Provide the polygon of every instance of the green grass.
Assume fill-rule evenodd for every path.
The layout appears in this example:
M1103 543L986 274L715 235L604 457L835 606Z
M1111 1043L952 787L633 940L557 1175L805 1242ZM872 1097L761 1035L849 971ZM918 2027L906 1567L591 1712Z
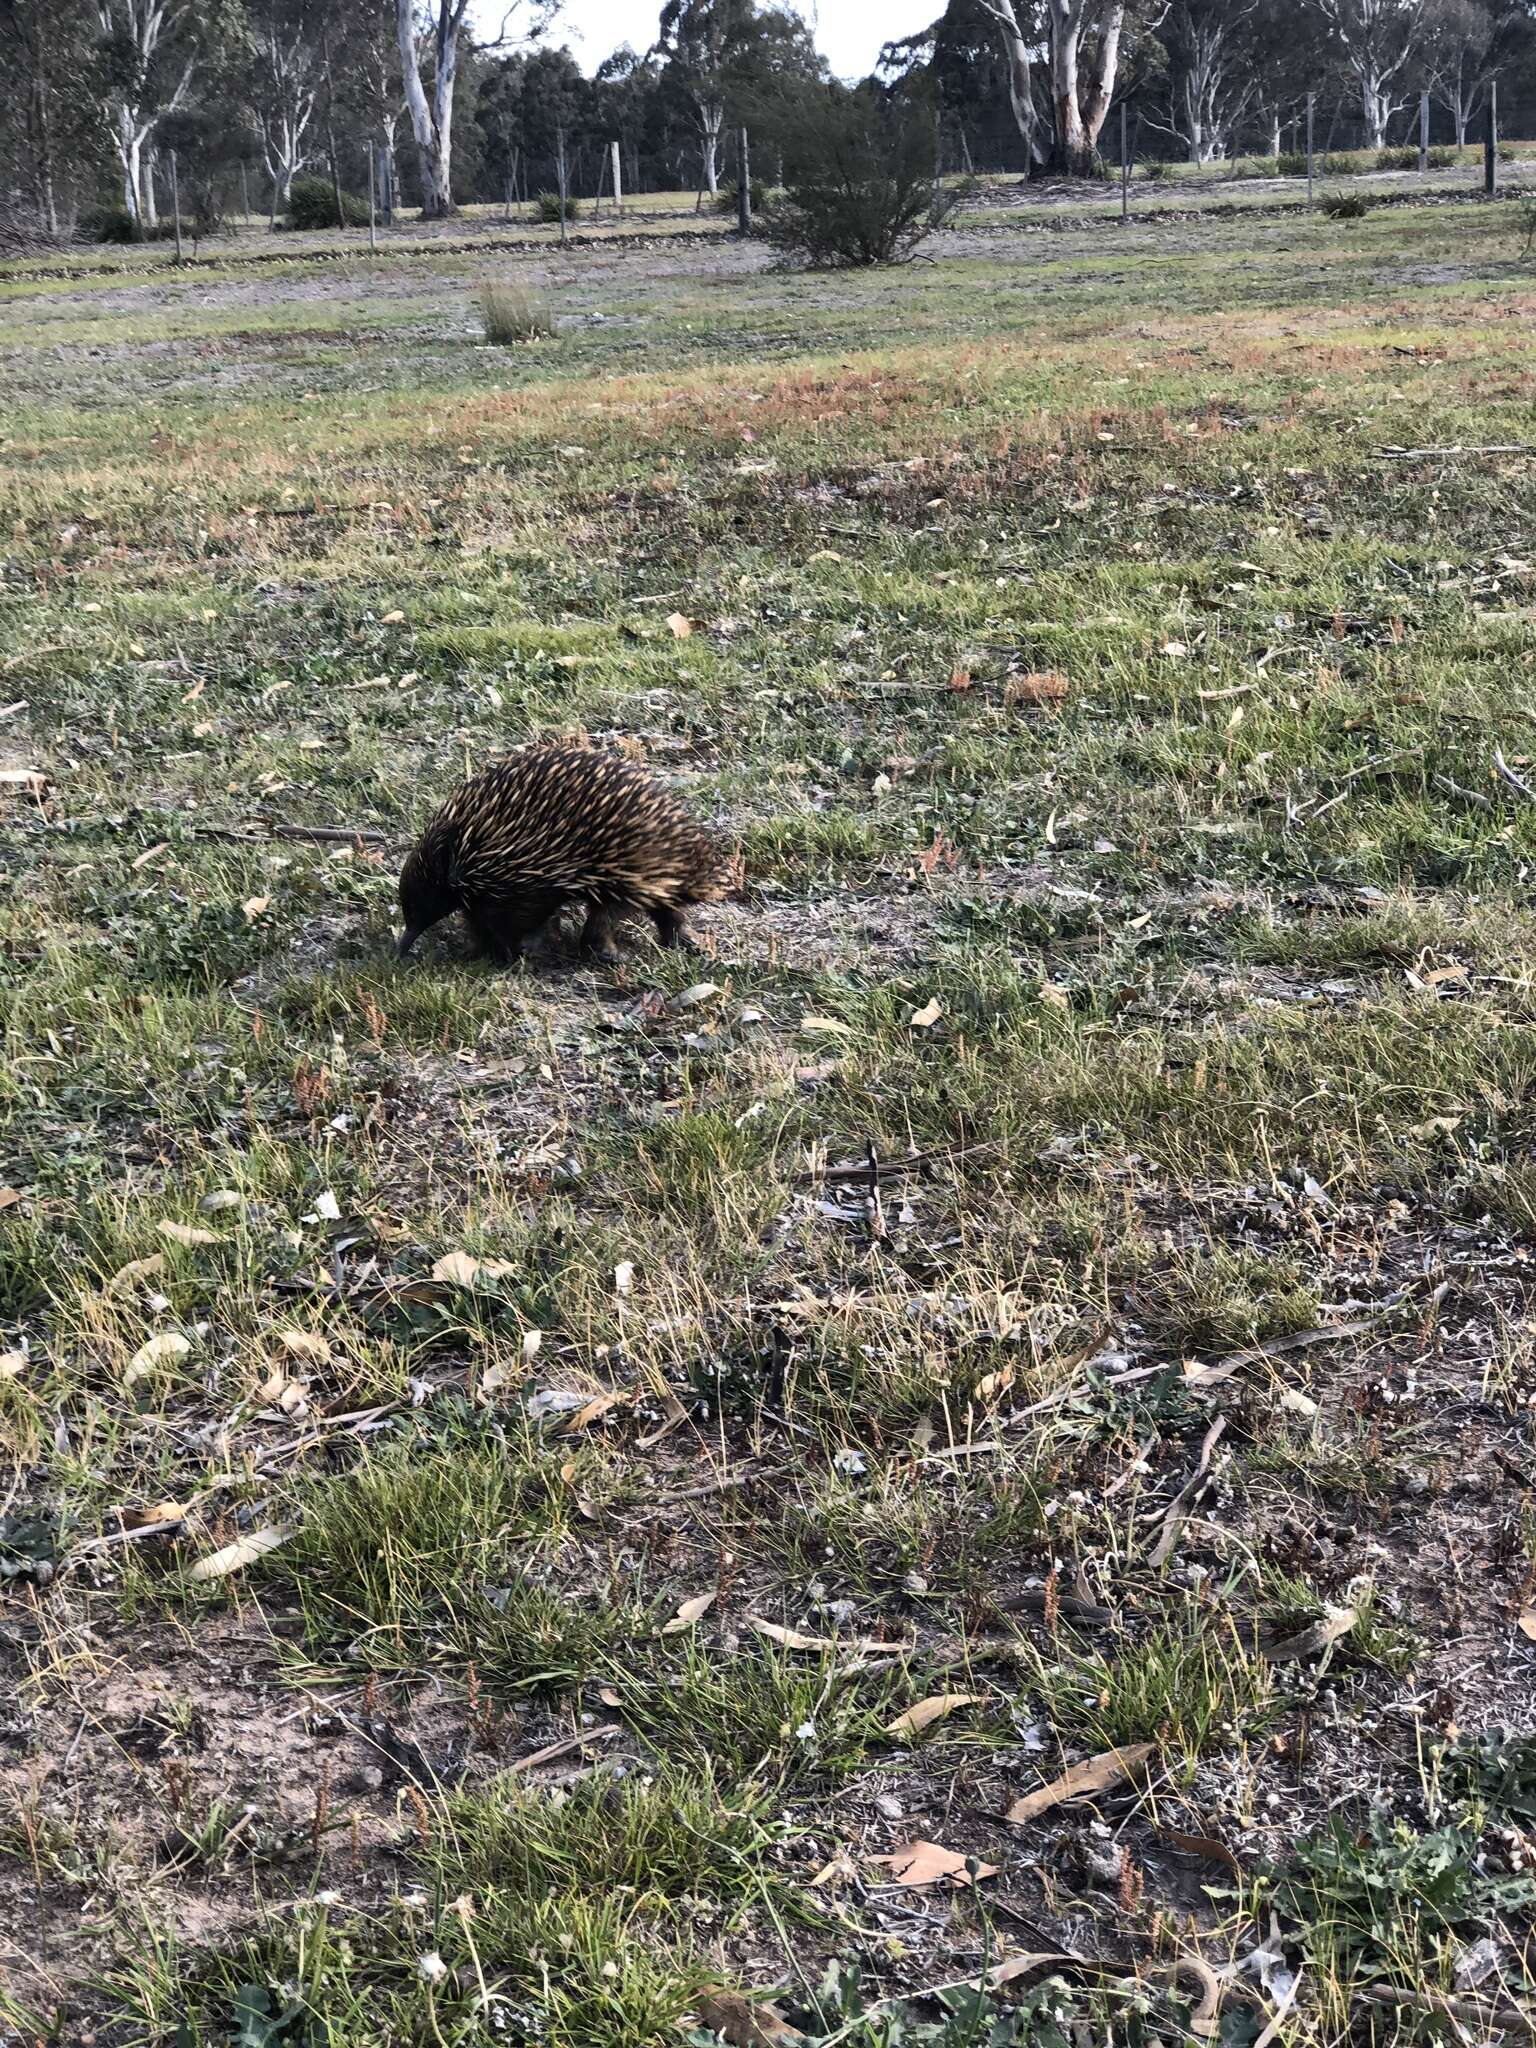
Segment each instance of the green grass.
M1195 1898L1172 1837L1223 1842L1237 1859L1192 1932L1223 1973L1233 2026L1262 2031L1258 1978L1226 1966L1269 1932L1308 1956L1297 2040L1338 2046L1386 2024L1381 1984L1454 1989L1469 1911L1494 1925L1517 2004L1529 1993L1530 1907L1493 1808L1427 1761L1448 1715L1473 1732L1525 1681L1534 1466L1523 1280L1536 1208L1535 294L1512 207L1380 205L1342 225L1249 181L1176 166L1123 232L1111 195L1045 213L999 188L928 264L836 279L772 272L680 203L640 213L666 245L551 250L551 230L472 219L338 271L324 239L253 234L168 277L151 251L0 269L8 528L0 590L0 765L49 778L43 798L0 784L0 1580L29 1790L0 1829L6 1923L42 1932L0 1957L0 1991L44 2039L471 2041L486 2016L561 2048L647 2048L685 2027L708 1981L777 1988L806 2016L829 1959L860 1956L870 1997L955 1982L1007 1940L1144 1958L1083 1993L1099 2031L1165 2003ZM693 957L472 961L451 925L402 966L389 950L402 848L464 767L532 734L621 743L712 823L741 881ZM1056 1770L1112 1746L1151 1743L1146 1775L1020 1831L1000 1815ZM999 1867L989 1934L965 1891L912 1894L867 1860L921 1836ZM476 302L508 280L561 313L558 345L485 347ZM1356 1622L1325 1658L1258 1647L1350 1605ZM212 1579L194 1567L256 1529L292 1533ZM914 1742L894 1718L926 1696L972 1694ZM1389 1832L1330 1832L1330 1812L1392 1802ZM1433 1919L1429 1863L1452 1874L1455 1912Z

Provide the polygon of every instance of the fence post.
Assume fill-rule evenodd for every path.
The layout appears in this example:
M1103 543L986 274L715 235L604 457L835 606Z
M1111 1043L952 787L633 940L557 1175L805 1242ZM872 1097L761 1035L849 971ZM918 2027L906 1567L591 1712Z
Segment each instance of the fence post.
M1497 79L1489 81L1484 158L1484 181L1485 197L1492 198L1497 195L1497 147L1498 133L1497 110Z
M1314 130L1315 94L1309 93L1306 99L1306 150L1307 208L1309 212L1313 209L1314 199Z
M169 152L170 162L175 259L178 265L182 263L183 258L179 196L177 154L174 149Z
M1122 225L1129 221L1129 182L1130 168L1128 144L1127 107L1123 100L1120 109L1120 181L1121 217Z
M1419 170L1421 174L1427 173L1429 167L1430 113L1430 94L1426 91L1421 93L1420 102L1419 143Z
M565 137L565 129L563 125L557 127L557 167L559 210L559 241L564 245L567 239L567 167Z
M374 152L371 143L368 149L368 175L369 243L370 251L376 251L376 180L377 170Z
M620 142L616 137L610 143L612 184L616 215L622 219L623 215L623 197L622 164Z
M748 134L746 127L738 128L738 226L740 234L744 237L750 235L751 219L750 165Z

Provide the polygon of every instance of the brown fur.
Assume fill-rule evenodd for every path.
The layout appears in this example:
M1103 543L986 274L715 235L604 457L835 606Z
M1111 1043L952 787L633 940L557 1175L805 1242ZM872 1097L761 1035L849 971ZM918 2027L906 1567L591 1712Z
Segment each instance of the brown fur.
M678 800L635 765L614 753L570 743L546 743L530 747L461 783L426 827L401 871L400 895L405 925L398 948L404 955L421 932L458 909L481 948L501 958L515 954L524 940L572 903L588 909L583 945L605 959L617 958L613 922L628 915L650 915L664 944L690 944L683 915L692 904L717 900L723 893L716 851L703 830Z

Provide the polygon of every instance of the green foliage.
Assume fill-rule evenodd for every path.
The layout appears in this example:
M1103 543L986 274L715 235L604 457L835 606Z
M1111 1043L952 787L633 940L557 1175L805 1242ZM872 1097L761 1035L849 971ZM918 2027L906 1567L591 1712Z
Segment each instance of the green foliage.
M1404 172L1418 170L1419 154L1417 147L1402 146L1381 149L1375 156L1375 168L1380 171Z
M905 2002L873 1998L865 1992L860 1964L834 1960L829 1964L813 1996L793 2016L808 2045L840 2043L845 2048L1068 2048L1074 2036L1059 2024L1056 2016L1065 1996L1061 1980L1048 1979L1006 2006L980 1982L946 1989L936 1996L933 2015Z
M1305 152L1282 152L1274 161L1277 175L1290 178L1307 176L1307 158Z
M1502 1819L1528 1824L1536 1821L1536 1734L1518 1734L1495 1728L1452 1747L1443 1759L1444 1780L1448 1789L1466 1799L1476 1800Z
M562 205L557 191L542 191L533 199L535 218L543 223L558 225L561 219ZM568 223L578 220L581 216L580 202L573 196L568 195L564 203L564 217Z
M335 190L329 178L318 176L295 177L292 184L286 214L286 227L296 231L313 231L337 228L338 224ZM369 218L368 200L342 190L343 224L348 227L367 226Z
M1446 169L1458 166L1463 161L1463 152L1455 146L1433 145L1428 152L1428 164L1430 169Z
M141 241L174 241L176 227L174 216L162 215L152 228L136 221L123 205L115 203L82 211L77 218L76 232L79 239L100 244L126 245ZM191 217L183 216L181 222L182 239L190 242L198 231L197 224Z
M739 205L739 180L731 179L722 183L713 203L715 212L729 218L736 218ZM750 182L750 206L754 215L762 211L769 201L770 191L765 181L754 176Z
M933 128L927 113L904 103L890 104L871 90L812 87L778 102L775 126L787 169L785 193L761 213L762 232L788 259L819 268L864 267L903 262L950 215L962 194L936 184Z
M1322 210L1327 217L1334 220L1351 221L1363 218L1369 211L1373 202L1369 195L1361 193L1336 193L1326 194L1321 202Z
M1146 182L1156 184L1171 180L1175 168L1168 160L1152 160L1141 166L1141 175Z
M1283 1914L1300 1923L1311 1946L1338 1967L1378 1970L1411 1980L1444 1937L1483 1928L1491 1914L1536 1902L1536 1878L1489 1876L1480 1865L1478 1836L1455 1824L1422 1834L1374 1806L1358 1822L1336 1814L1325 1829L1303 1842L1275 1885L1274 1900Z
M1360 175L1364 167L1362 158L1355 154L1344 152L1328 152L1318 160L1318 168L1323 175L1334 177L1348 177Z

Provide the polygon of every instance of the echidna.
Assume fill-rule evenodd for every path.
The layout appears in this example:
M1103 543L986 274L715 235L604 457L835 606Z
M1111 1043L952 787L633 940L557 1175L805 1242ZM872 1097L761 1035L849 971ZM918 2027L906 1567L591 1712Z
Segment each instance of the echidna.
M582 947L604 961L616 961L615 919L645 913L654 920L663 945L691 945L683 915L692 904L717 900L723 892L715 850L701 827L678 801L635 765L614 753L565 742L532 745L461 783L426 827L402 869L399 891L404 921L397 952L404 956L424 930L458 909L480 949L503 959L515 954L521 942L570 903L588 908Z

